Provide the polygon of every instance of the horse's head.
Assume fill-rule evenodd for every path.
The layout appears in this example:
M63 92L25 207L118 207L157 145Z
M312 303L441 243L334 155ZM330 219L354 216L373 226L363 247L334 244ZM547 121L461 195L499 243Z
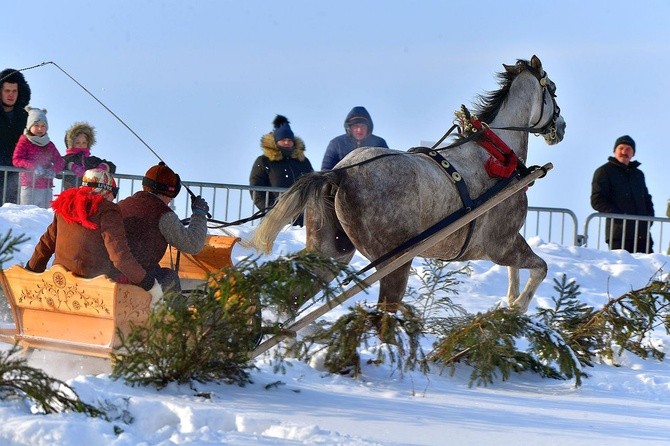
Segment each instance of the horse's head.
M541 61L537 56L533 55L530 62L524 61L519 61L514 65L504 65L507 74L511 76L517 76L522 72L526 72L532 74L538 83L537 88L539 88L541 101L533 110L531 121L531 125L528 129L529 132L542 135L547 143L551 145L561 142L564 136L566 124L556 100L556 86L543 69Z

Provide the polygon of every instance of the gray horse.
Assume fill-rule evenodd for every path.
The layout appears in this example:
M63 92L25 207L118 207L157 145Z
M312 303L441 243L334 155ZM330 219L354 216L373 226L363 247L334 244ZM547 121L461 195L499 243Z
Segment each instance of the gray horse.
M491 156L480 144L461 136L450 147L438 150L452 168L450 172L426 155L379 148L367 148L354 150L331 171L317 172L301 177L278 201L276 205L264 218L248 243L260 251L269 252L279 231L306 209L306 248L348 264L356 250L372 261L461 209L464 202L455 185L456 175L463 179L470 197L479 197L501 180L491 176L485 165ZM484 259L508 267L509 281L507 302L525 312L547 272L546 262L534 253L519 232L524 223L527 211L527 196L521 191L475 220L473 226L465 226L419 255L423 257L450 260L471 260ZM547 76L539 59L534 55L530 61L520 60L514 65L504 65L505 71L499 74L500 89L480 97L473 114L517 155L521 165L527 157L529 133L542 134L547 144L552 145L562 141L565 125L555 98L555 85ZM387 311L396 311L406 288L411 265L410 260L380 280L379 307ZM524 289L520 292L519 269L528 269L530 273Z

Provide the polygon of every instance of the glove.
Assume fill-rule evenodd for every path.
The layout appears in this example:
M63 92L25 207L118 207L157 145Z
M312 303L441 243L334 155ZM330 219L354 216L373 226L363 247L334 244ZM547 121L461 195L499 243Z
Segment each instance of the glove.
M86 170L84 166L72 163L70 169L73 173L79 177L83 177L84 174Z
M153 307L161 301L163 297L163 293L162 289L160 285L156 279L154 279L154 283L151 289L148 290L148 291L152 298L151 301L151 307Z
M53 169L41 166L38 166L34 171L35 175L39 177L50 179L52 179L55 177L55 173Z
M209 207L207 203L200 195L192 199L191 207L193 214L207 215L209 211Z

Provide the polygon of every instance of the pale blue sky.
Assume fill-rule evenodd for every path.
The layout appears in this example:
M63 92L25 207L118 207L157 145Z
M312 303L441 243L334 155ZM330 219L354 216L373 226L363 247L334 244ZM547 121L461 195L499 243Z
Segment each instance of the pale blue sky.
M558 99L568 126L563 143L550 148L539 138L532 138L528 164L554 163L555 169L529 191L530 205L571 208L583 220L591 211L589 200L592 172L610 156L615 138L628 133L637 141L637 155L654 199L657 215L663 215L670 192L666 187L668 157L666 128L670 59L670 1L619 2L574 0L554 2L488 0L470 4L442 1L238 1L54 1L32 0L29 5L19 2L3 3L2 67L21 68L52 60L75 77L127 123L185 179L245 184L253 161L260 153L259 138L269 130L276 113L287 115L296 134L305 140L309 159L318 170L328 140L343 132L342 121L353 105L367 106L375 122L375 133L385 138L391 147L405 150L426 140L436 140L452 125L453 113L462 103L469 105L478 93L497 88L495 77L502 65L537 53L558 89ZM52 65L25 72L34 94L30 105L49 109L50 135L61 151L64 132L74 120L89 120L99 131L94 154L114 161L124 173L141 174L157 160L125 127Z

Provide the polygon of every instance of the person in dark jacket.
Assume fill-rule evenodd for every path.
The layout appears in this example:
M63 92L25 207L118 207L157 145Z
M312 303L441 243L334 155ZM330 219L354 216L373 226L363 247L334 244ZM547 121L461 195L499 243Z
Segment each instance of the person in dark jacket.
M295 182L298 177L306 173L313 172L313 168L309 160L305 155L305 144L302 139L294 135L287 118L278 114L273 121L274 130L262 136L260 143L263 154L256 159L251 169L249 182L251 186L276 187L288 188ZM278 193L252 192L252 197L256 206L261 210L273 205L278 197ZM303 226L303 219L302 215L295 220L294 225Z
M378 147L389 148L384 139L373 134L373 122L369 113L363 106L356 106L347 115L344 122L345 134L336 137L330 141L325 152L321 167L321 171L330 170L349 153L355 149L362 147Z
M143 268L132 254L126 238L121 212L118 205L113 202L118 190L114 179L109 172L98 169L85 171L81 187L64 191L52 203L54 219L40 239L26 268L35 272L44 272L50 259L55 253L54 264L60 264L75 275L87 278L92 278L104 274L116 282L137 284L152 294L152 302L162 295L159 284L154 277Z
M12 161L15 147L26 126L28 113L24 108L29 104L31 97L31 90L22 73L10 68L0 71L0 92L3 110L0 114L0 166L13 166ZM5 183L5 173L0 171L0 205L5 202L18 203L19 177L19 172L8 172Z
M100 168L114 174L116 170L116 166L111 162L91 155L91 150L96 142L96 135L95 128L86 122L75 122L66 132L64 140L66 149L65 155L63 157L66 163L65 167L75 175L62 175L63 190L78 186L81 182L81 178L86 170L96 168Z
M616 139L614 146L614 156L610 156L607 163L597 169L594 174L592 183L591 204L594 209L599 212L644 216L654 216L654 210L651 196L648 191L643 172L639 169L640 163L636 161L631 161L636 151L635 141L627 134ZM624 249L630 252L639 252L648 253L652 252L653 241L648 233L651 222L640 221L636 231L635 220L608 219L606 225L606 240L611 249Z

